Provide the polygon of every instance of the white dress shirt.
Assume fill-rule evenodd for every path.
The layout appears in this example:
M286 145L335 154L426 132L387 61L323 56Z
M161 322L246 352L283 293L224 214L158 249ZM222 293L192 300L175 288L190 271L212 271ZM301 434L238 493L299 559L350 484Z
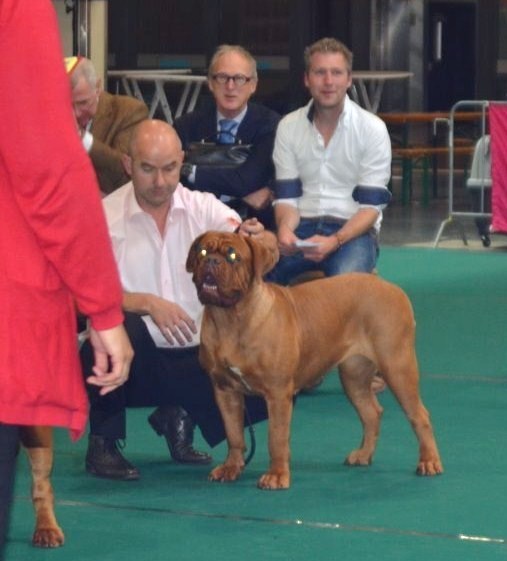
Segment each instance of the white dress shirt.
M219 201L213 194L190 190L179 184L173 196L172 204L168 214L164 236L161 235L153 218L139 207L136 199L132 181L107 196L103 201L106 217L123 288L127 292L151 293L181 306L195 322L198 330L190 343L186 342L186 346L194 346L199 344L203 307L198 299L196 290L191 278L191 274L186 271L186 262L189 249L195 238L208 230L233 231L240 225L241 219L237 213ZM171 347L149 315L142 316L157 347Z
M273 156L276 170L276 180L301 180L303 193L299 198L278 199L274 204L287 203L297 207L302 217L331 216L347 220L355 214L362 205L352 199L352 192L356 186L387 188L391 172L391 144L387 128L381 119L360 107L346 96L344 108L334 132L326 147L322 136L312 121L312 100L305 106L285 116L278 125ZM376 227L380 226L381 214L380 209Z

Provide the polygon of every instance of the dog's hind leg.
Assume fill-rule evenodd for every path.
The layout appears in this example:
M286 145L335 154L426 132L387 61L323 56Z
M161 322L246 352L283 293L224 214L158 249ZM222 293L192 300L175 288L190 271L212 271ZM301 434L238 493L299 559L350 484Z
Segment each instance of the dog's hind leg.
M421 400L419 390L419 375L415 353L407 350L405 353L399 352L396 357L391 357L383 369L383 374L387 384L400 404L410 422L419 442L419 459L416 471L418 475L436 475L443 472L443 468L434 435L429 413Z
M35 529L32 540L33 546L51 548L60 547L64 542L64 534L57 522L54 511L54 494L50 478L53 464L53 433L51 427L34 426L30 427L22 427L21 434L21 441L27 452L31 464L32 480L32 500L36 518Z
M345 393L356 410L363 426L363 437L360 447L350 452L345 461L346 464L356 466L366 466L371 464L380 430L380 423L383 410L378 401L372 389L371 384L373 377L376 372L376 367L370 360L362 356L357 355L348 358L339 365L339 374Z

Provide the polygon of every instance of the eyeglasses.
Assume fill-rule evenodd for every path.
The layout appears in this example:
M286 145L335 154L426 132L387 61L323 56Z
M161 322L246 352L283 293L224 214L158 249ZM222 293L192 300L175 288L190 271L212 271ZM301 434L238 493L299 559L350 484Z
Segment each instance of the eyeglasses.
M235 86L241 87L252 80L252 77L248 77L242 74L229 75L224 73L218 73L211 76L214 81L221 85L225 85L229 83L230 80L232 80Z

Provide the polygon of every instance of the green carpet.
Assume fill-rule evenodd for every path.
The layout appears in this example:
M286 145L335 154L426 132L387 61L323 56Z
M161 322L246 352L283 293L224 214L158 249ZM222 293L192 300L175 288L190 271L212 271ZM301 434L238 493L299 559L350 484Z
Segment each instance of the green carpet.
M503 290L507 277L507 254L487 254L478 252L425 249L384 248L379 263L379 274L404 288L412 300L417 322L418 354L422 373L454 375L460 376L471 375L502 377L507 375L504 332L507 306L507 291Z
M344 467L343 458L360 441L360 423L343 393L335 372L313 394L299 397L292 426L292 488L284 492L257 491L255 484L267 464L266 424L256 427L257 452L240 481L233 484L214 484L207 481L208 467L181 467L168 461L163 440L153 433L146 422L147 409L129 410L128 445L124 452L143 472L140 482L112 482L87 476L82 469L86 441L72 445L64 431L57 431L54 482L57 498L57 513L68 540L61 550L38 551L29 545L33 522L29 494L29 474L25 457L20 458L12 525L7 553L7 561L43 560L101 561L224 560L330 560L493 561L507 558L507 519L504 502L507 465L507 447L503 444L507 419L507 367L504 322L507 312L505 255L439 250L384 248L379 263L379 275L404 287L412 300L418 324L417 341L423 399L431 413L446 473L436 478L419 478L414 474L417 458L417 443L402 412L388 391L379 397L385 410L375 463L369 468ZM225 456L224 444L212 451L217 462Z

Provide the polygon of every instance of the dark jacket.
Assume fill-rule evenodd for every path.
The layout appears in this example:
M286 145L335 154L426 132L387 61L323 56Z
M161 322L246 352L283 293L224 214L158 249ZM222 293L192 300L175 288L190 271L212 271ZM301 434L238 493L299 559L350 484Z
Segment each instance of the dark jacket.
M197 167L194 185L187 185L196 190L211 192L218 196L225 195L237 198L241 198L263 187L270 186L274 176L274 168L272 160L273 145L277 126L281 115L261 105L250 102L246 113L237 131L236 140L243 144L252 144L252 152L248 159L243 164L236 168L221 168L205 169ZM211 142L216 141L217 133L217 116L215 104L210 108L185 114L175 121L174 126L181 139L184 151L191 142L205 140Z

